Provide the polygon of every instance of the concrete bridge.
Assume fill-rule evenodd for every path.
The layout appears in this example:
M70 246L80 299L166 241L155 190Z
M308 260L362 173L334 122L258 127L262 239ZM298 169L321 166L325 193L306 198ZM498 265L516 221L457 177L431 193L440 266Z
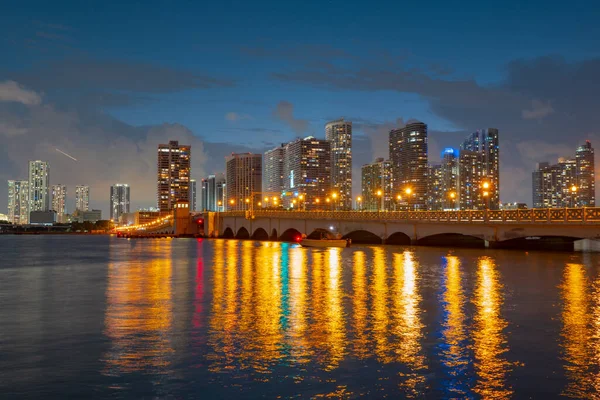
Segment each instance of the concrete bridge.
M359 243L411 245L441 245L501 248L529 248L571 249L577 246L576 242L586 239L585 246L600 247L600 218L600 208L574 208L566 209L489 210L459 211L346 212L260 211L212 213L205 214L204 235L210 237L217 237L245 239L295 241L304 234L310 236L321 231L334 232Z

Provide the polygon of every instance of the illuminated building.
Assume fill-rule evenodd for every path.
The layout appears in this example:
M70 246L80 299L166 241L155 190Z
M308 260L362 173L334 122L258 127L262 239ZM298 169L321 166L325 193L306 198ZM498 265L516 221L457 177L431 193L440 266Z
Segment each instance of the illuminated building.
M442 164L431 164L428 168L428 177L427 175L428 185L427 208L429 210L439 211L443 209L442 199L443 200L441 193L443 193L442 186Z
M249 153L237 154L234 153L226 157L226 198L227 210L231 211L244 210L249 209L249 204L244 200L255 201L260 198L262 190L262 155Z
M421 122L413 122L401 128L391 130L389 134L389 159L391 163L393 180L394 193L405 193L409 192L407 200L411 209L426 209L428 180L427 182L428 163L427 142L427 125Z
M441 189L439 195L441 198L442 209L446 210L451 209L457 209L459 202L459 195L458 191L459 183L459 153L457 149L447 148L442 151L442 161L440 175L441 173Z
M175 205L178 200L182 200L189 201L190 168L191 158L191 145L180 145L178 141L169 141L169 144L160 144L158 147L158 158L157 167L158 171L157 188L157 205L160 211L169 211L174 209Z
M576 153L577 183L577 205L580 207L595 207L595 168L594 151L589 140L583 145L578 147Z
M29 161L29 212L36 211L48 211L50 207L49 178L49 163L37 160L37 161Z
M284 154L284 190L282 198L284 207L293 207L293 198L302 195L304 200L297 200L298 207L308 210L322 208L326 198L333 195L331 185L331 144L328 140L317 139L310 136L286 144ZM331 208L336 209L341 206L331 198Z
M66 223L66 209L67 187L64 185L57 184L59 185L52 185L52 208L56 213L56 222L61 223Z
M77 211L89 211L90 191L89 186L83 185L77 185L75 192L75 202L76 206L75 207Z
M577 171L577 161L574 159L559 158L557 164L551 165L547 162L538 163L536 169L532 174L532 178L533 208L552 208L575 207L579 206L578 200ZM572 188L576 188L575 192Z
M118 222L121 215L130 212L130 188L128 184L121 184L117 183L117 184L111 186L110 193L110 219L113 221Z
M392 202L393 202L392 183L391 165L389 161L384 161L384 158L377 158L374 163L363 165L361 168L361 195L362 199L360 208L366 211L383 211L393 209Z
M196 211L197 207L197 202L196 204L197 198L197 183L195 179L190 179L189 193L190 211Z
M467 137L461 146L461 150L470 151L476 153L479 157L480 182L487 182L489 186L487 199L485 201L486 205L491 209L499 209L500 199L499 190L500 186L499 175L499 139L498 130L493 128L484 129L478 130Z
M8 221L14 224L22 225L29 223L29 180L8 180Z
M467 150L461 150L459 156L459 205L461 210L470 210L485 209L486 205L481 186L483 173L483 166L481 153Z
M345 121L344 118L329 122L325 125L325 139L331 143L331 188L339 195L339 209L344 210L350 210L352 207L352 121Z
M263 163L263 192L272 192L281 193L284 187L284 148L283 145L264 152Z
M225 195L226 181L224 173L219 173L214 175L210 175L201 181L201 209L205 211L223 211L223 205L225 202Z

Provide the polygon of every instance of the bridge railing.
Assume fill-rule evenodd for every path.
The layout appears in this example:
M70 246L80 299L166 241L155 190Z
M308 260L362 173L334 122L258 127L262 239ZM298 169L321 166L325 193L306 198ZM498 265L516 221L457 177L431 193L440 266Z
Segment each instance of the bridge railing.
M219 214L224 216L252 218L260 217L306 219L358 220L381 221L408 221L437 222L484 222L488 223L501 222L570 223L600 223L600 207L588 207L584 208L525 209L511 210L475 210L453 211L335 211L304 211L264 210L225 212Z

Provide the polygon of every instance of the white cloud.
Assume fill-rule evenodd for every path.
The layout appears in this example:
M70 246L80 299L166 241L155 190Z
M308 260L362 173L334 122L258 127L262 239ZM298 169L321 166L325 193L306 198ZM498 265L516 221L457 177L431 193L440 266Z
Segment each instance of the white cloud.
M522 110L522 115L523 119L533 119L540 120L555 112L550 102L545 103L541 101L537 100L532 100L532 108L528 109Z
M34 91L26 89L19 85L16 81L8 81L0 82L0 101L7 102L16 102L21 103L27 105L37 105L41 103L41 96Z

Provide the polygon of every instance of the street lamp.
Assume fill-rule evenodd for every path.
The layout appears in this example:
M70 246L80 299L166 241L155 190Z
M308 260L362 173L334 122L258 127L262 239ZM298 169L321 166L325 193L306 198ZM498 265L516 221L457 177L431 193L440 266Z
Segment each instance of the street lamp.
M359 210L362 210L362 198L363 197L359 196L357 198L357 205Z
M220 199L217 203L218 207L218 210L221 211L222 202Z
M572 185L570 189L571 191L571 207L574 208L575 206L575 199L576 193L578 189L576 185Z
M491 187L491 185L488 181L484 181L482 184L482 188L484 189L483 194L483 196L486 200L486 209L489 209L490 207L490 198L489 200L490 195L489 191Z
M381 190L377 190L376 193L377 197L379 197L378 201L377 202L377 211L379 212L381 210L382 194L383 194Z
M412 193L412 189L409 187L408 186L405 190L405 194L407 195L407 202L408 208L410 211L410 198Z
M456 205L455 201L456 197L456 193L453 191L449 193L449 196L451 200L452 209L456 209Z
M402 199L402 197L399 193L396 197L395 210L396 211L397 211L398 205Z

